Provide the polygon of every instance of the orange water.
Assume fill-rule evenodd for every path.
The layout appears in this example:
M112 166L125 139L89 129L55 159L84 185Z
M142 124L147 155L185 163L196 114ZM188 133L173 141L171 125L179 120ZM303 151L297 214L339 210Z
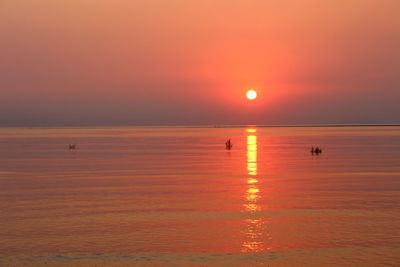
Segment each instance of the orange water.
M255 127L233 128L195 128L133 127L129 128L82 128L0 129L0 265L69 266L296 266L375 266L400 264L400 127L305 127L271 128ZM320 155L310 155L311 145L319 145L324 152ZM225 150L225 140L232 139L233 150ZM77 150L68 150L68 143L77 143Z

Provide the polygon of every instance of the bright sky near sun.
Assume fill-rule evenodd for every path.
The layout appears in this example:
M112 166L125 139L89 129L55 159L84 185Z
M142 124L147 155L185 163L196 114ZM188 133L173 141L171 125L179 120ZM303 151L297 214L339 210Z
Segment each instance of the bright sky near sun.
M1 0L0 6L0 126L71 125L217 124L364 123L400 123L400 54L397 50L400 46L400 0L339 0L335 1L305 0L274 1L262 0L192 0L156 0L142 1L120 0ZM257 87L257 100L249 101L246 97L246 91Z

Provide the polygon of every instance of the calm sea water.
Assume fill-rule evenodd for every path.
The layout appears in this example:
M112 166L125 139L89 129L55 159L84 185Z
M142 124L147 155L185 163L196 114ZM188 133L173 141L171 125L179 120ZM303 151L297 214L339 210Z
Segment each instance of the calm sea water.
M134 127L130 128L80 128L0 129L0 265L27 266L170 266L374 266L400 265L400 127L309 127L269 128L255 127L233 128L193 128ZM311 145L319 145L323 150L322 155L310 155ZM229 151L225 150L224 141L232 138L233 148ZM68 143L77 143L77 150L68 150Z

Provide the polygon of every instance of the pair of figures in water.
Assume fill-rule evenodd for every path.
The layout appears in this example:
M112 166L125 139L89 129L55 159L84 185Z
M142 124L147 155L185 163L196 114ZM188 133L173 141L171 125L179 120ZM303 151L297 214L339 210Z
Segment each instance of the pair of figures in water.
M318 154L322 153L322 151L318 146L314 148L313 146L311 149L311 154Z

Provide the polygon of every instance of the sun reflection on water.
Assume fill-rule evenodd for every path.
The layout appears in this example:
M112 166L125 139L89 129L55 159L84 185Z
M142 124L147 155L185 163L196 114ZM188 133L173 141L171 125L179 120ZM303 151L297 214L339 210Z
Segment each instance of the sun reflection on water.
M256 175L257 175L257 136L253 135L248 135L247 138L247 166L248 174L253 176Z
M264 222L262 218L259 218L257 212L261 211L261 206L258 204L260 190L258 186L259 180L256 176L257 176L257 137L254 133L256 133L256 129L247 129L246 132L250 134L247 137L247 172L249 176L247 179L247 188L245 196L244 210L250 214L249 218L245 220L246 227L245 234L245 240L242 245L242 252L257 252L261 251L265 249L264 243L262 240L263 230L263 226Z

